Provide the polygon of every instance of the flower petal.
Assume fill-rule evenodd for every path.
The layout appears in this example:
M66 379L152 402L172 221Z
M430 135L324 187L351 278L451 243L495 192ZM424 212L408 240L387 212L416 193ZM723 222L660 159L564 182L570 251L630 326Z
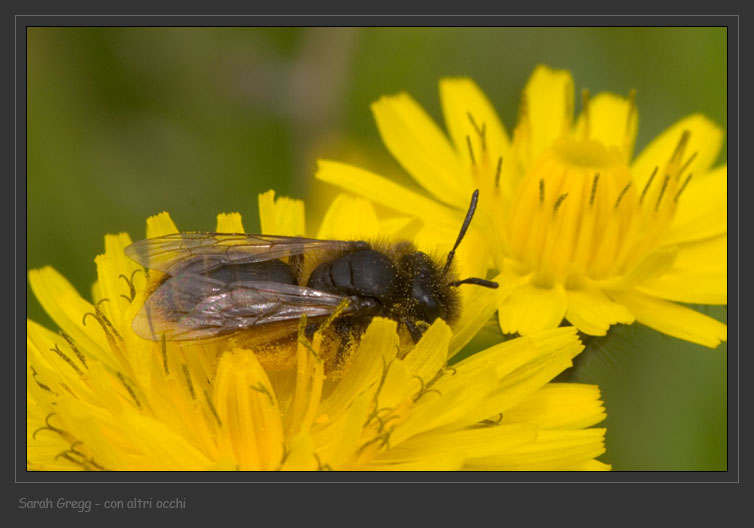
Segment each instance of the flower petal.
M601 142L604 146L617 148L625 162L629 161L632 155L638 127L638 117L634 102L630 98L626 98L610 93L603 92L590 99L588 106L588 137ZM577 120L575 135L582 138L586 133L587 119L583 112Z
M483 131L484 143L491 162L496 163L499 156L506 158L509 148L509 138L493 107L483 92L472 79L465 78L448 78L440 80L439 89L445 123L458 155L465 160L467 168L472 165L467 141L471 141L475 149L475 156L479 157L481 152L480 145L480 132Z
M445 374L434 384L430 390L417 394L415 402L410 412L404 421L396 425L390 436L391 442L396 445L417 434L446 426L453 428L458 428L470 423L469 415L485 402L488 395L494 390L496 383L495 375L492 369L467 372L460 376Z
M261 230L264 234L288 236L305 236L305 228L304 205L303 201L284 197L275 198L275 191L271 190L259 195L258 200L260 214Z
M610 293L613 299L627 307L635 316L637 321L658 331L678 338L712 348L716 348L722 341L727 341L727 325L696 311L674 303L655 298L636 292Z
M492 370L498 379L502 379L526 364L536 362L540 357L562 352L571 358L584 348L577 336L576 328L570 326L553 329L523 337L506 340L474 354L453 365L456 370L454 377L442 382L449 382L460 379L464 375L480 370Z
M593 459L578 465L574 466L573 469L575 471L610 471L612 468L612 466L600 461Z
M228 432L227 437L230 443L242 470L255 469L268 470L275 469L282 460L283 450L283 434L281 414L267 375L252 352L247 350L236 349L223 355L217 369L214 398L219 419Z
M322 403L319 414L325 414L332 418L340 415L365 388L370 387L370 391L376 390L372 387L373 382L379 380L384 368L394 358L399 344L395 321L375 316L362 338L348 371L348 375L341 379L333 391Z
M458 453L452 453L430 458L421 457L408 458L396 462L388 458L376 458L371 462L364 465L360 469L372 471L456 471L462 469L463 459L463 455Z
M498 309L498 315L501 328L504 333L518 333L525 335L556 327L560 324L566 312L567 306L567 300L564 288L561 284L556 284L551 288L540 288L528 283L517 287L502 303Z
M81 465L76 463L70 458L61 455L66 453L70 448L70 443L64 436L49 428L46 421L50 418L54 419L48 406L41 405L27 393L27 403L26 407L27 417L27 438L26 447L27 471L66 471L83 469ZM34 382L29 380L31 386Z
M633 163L631 168L633 181L636 189L643 189L647 181L657 166L662 169L670 159L679 143L684 131L690 132L690 136L683 159L686 160L696 153L695 157L683 174L699 175L705 173L717 159L723 140L723 131L717 125L701 114L694 114L681 120L667 129L644 149Z
M650 279L661 276L671 268L677 257L677 247L666 247L657 249L648 255L627 273L615 279L594 282L601 288L607 290L614 290L618 291L630 289L637 285L641 284Z
M630 324L634 322L634 316L626 307L613 301L597 288L586 286L582 289L570 289L566 290L568 305L565 317L573 325L583 332L590 335L605 335L610 326L619 323Z
M369 199L379 204L414 217L429 219L438 223L456 227L460 224L458 220L459 216L457 212L417 193L410 191L390 180L365 170L349 165L333 161L319 160L316 178L338 186L352 193ZM468 207L466 203L463 208Z
M315 455L314 448L314 442L308 433L299 433L292 441L281 469L285 471L314 471L319 469Z
M240 213L221 213L217 215L217 219L216 232L221 233L245 233Z
M727 252L728 248L727 239L727 234L709 239L678 246L678 252L673 266L660 276L646 281L637 287L638 290L652 296L678 302L721 305L727 303Z
M113 367L117 364L112 356L107 341L103 328L91 317L86 317L86 324L82 324L86 313L95 314L95 307L83 299L68 281L64 277L51 267L47 266L43 268L29 271L29 281L33 292L44 309L61 329L65 332L77 343L80 350L84 350L101 361Z
M144 287L146 283L145 275L136 271L142 269L140 265L126 256L124 250L131 242L129 235L125 233L115 235L105 235L105 253L96 257L97 272L99 289L99 296L95 300L109 299L100 305L101 309L119 332L124 335L128 327L130 330L130 320L127 320L126 314L137 295Z
M487 277L487 271L493 267L492 259L490 254L491 248L489 235L475 225L473 220L461 243L456 250L453 260L453 266L457 278L480 277ZM439 226L430 219L412 236L404 237L403 240L411 240L418 249L428 254L437 256L438 263L443 262L457 239L462 222L459 215L458 222L453 226ZM463 294L474 293L477 287L459 289ZM396 236L393 240L399 240Z
M573 118L573 80L569 71L561 70L555 70L543 65L538 65L524 87L520 121L530 128L530 144L528 156L529 163L536 159L560 137L569 132Z
M146 238L154 238L170 234L177 233L178 231L170 216L167 212L162 212L158 214L150 217L146 221L147 226L146 229Z
M317 237L321 239L352 240L366 240L373 239L381 233L379 220L371 202L363 198L350 196L341 192L330 205L320 226Z
M589 427L598 423L606 418L605 408L600 398L600 393L598 385L592 385L573 383L549 383L536 392L505 412L503 418L503 423L533 423L545 429L576 429Z
M462 461L467 458L475 458L502 454L513 449L533 444L537 436L537 427L532 424L507 424L497 426L466 429L449 432L431 431L413 437L399 444L375 459L381 463L388 464L407 464L413 460L442 459L450 458Z
M708 173L694 174L686 187L678 198L678 204L673 222L670 229L663 240L666 245L703 239L723 233L727 233L727 164Z
M413 377L404 361L393 361L388 365L384 375L381 379L380 383L381 385L377 393L375 408L395 411L400 407L406 404L420 389L421 385L418 379Z
M312 432L317 446L317 450L324 460L335 466L347 465L348 461L355 455L358 448L362 442L362 432L367 421L370 408L373 404L373 395L365 391L352 400L345 412L337 418L324 414L318 418L327 426L313 429Z
M414 435L438 427L465 427L485 419L494 418L500 411L504 412L540 388L562 371L572 365L572 360L583 348L574 327L563 327L521 338L512 339L475 354L455 364L433 384L431 390L420 396L407 420L396 427L390 438L397 443Z
M143 454L143 461L135 463L130 469L145 471L205 470L213 463L210 459L193 445L188 438L171 429L164 423L156 419L137 412L127 411L118 417L120 430L127 431L129 437L129 443L139 447L139 454ZM99 451L107 452L106 447Z
M502 275L494 279L500 286L498 290L494 290L486 288L478 288L472 293L465 294L462 303L461 318L454 326L454 330L449 349L449 358L453 356L463 348L481 329L490 319L500 301L511 291L516 287L513 283L502 281Z
M583 465L589 461L605 452L604 441L605 429L594 428L583 430L544 430L539 432L536 443L511 450L507 454L481 458L469 461L470 469L495 469L501 471L521 470L542 471L572 470Z
M501 411L505 417L507 411L541 388L561 372L572 365L572 359L585 348L578 338L574 327L561 327L510 341L474 355L456 365L458 378L456 382L461 382L461 376L473 366L480 367L480 361L487 360L497 372L499 383L494 392L463 418L468 424L487 419L494 419ZM434 385L442 391L444 378ZM479 359L475 357L481 355Z
M445 364L447 357L447 351L450 341L452 333L450 328L443 320L437 319L424 334L420 340L412 350L402 358L402 362L406 365L412 375L420 377L425 383L430 381Z
M379 231L388 235L395 239L407 239L412 240L423 226L422 222L419 219L402 216L395 216L397 217L381 218L379 220L380 227Z
M371 105L382 140L388 149L410 175L423 187L440 201L456 207L463 207L467 196L472 192L470 173L456 153L441 130L414 99L407 94L403 93L393 96L383 97Z
M54 400L54 395L66 391L73 393L79 398L91 398L92 394L86 383L87 358L78 349L74 350L60 335L55 334L39 324L27 319L27 359L34 383L27 389L36 396L36 401L40 403Z

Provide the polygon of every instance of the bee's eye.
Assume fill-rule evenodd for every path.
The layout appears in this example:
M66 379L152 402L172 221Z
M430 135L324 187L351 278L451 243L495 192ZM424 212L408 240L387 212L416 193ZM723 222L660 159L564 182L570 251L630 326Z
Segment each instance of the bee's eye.
M411 270L412 278L410 295L414 303L414 313L416 317L423 321L430 323L443 315L443 308L437 297L437 291L438 277L431 259L423 252L415 252L405 256L402 263L405 268Z
M418 301L418 307L423 316L422 319L430 323L434 322L438 318L442 316L442 307L435 297L428 293L424 293L416 297Z

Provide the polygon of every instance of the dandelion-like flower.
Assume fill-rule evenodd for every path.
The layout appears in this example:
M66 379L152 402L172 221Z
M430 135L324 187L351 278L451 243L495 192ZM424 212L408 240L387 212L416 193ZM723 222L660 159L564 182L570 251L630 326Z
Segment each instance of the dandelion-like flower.
M320 161L317 177L426 222L417 239L449 240L471 189L480 188L479 213L466 246L466 261L481 273L492 268L501 273L497 315L503 332L527 334L559 325L565 319L588 335L605 335L611 324L640 322L663 333L713 348L728 338L726 325L678 303L727 304L727 165L712 168L721 146L724 132L702 115L691 115L667 129L635 158L631 158L639 120L633 92L627 98L603 92L592 98L584 91L582 114L573 122L573 83L570 73L539 66L524 88L518 123L511 141L489 101L473 81L457 77L440 81L440 98L450 140L408 94L380 98L372 107L381 136L391 153L432 198L416 193L368 171L333 161Z
M408 470L497 469L502 470L581 470L610 469L595 458L604 452L604 429L590 428L606 417L597 386L549 383L583 348L573 328L560 328L498 344L454 364L447 363L491 313L493 295L483 291L478 304L487 308L466 310L455 331L438 319L411 350L401 350L395 322L375 317L355 349L347 370L337 380L327 375L319 351L319 333L310 339L301 336L295 349L295 367L287 370L265 366L254 350L242 349L233 339L179 343L146 341L135 334L130 325L148 291L144 270L123 254L131 241L127 234L105 236L105 253L96 258L97 280L93 288L93 304L83 299L60 274L48 267L29 272L32 290L61 330L57 334L31 321L27 321L27 468L33 470ZM378 234L380 225L368 201L341 196L332 204L319 235ZM271 192L260 196L262 226L265 233L303 235L303 202L283 198L275 200ZM157 237L178 231L164 212L147 220L147 237ZM243 233L239 214L218 216L217 232Z

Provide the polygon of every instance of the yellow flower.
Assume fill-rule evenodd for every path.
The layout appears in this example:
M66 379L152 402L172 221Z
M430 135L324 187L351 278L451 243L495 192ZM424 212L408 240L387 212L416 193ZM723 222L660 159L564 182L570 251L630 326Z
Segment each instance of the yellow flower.
M635 158L631 158L639 120L634 98L602 93L591 99L585 91L582 114L573 121L573 82L569 72L537 67L524 89L518 123L511 140L489 101L473 81L457 77L440 81L440 98L450 140L407 93L382 98L371 106L384 143L409 174L433 197L429 198L365 170L332 161L320 161L317 177L426 222L416 238L434 241L446 249L474 188L480 189L478 217L473 220L464 258L483 273L491 268L501 272L497 314L503 332L527 334L559 325L564 318L587 335L605 335L611 324L639 322L672 336L714 348L728 337L726 325L677 303L727 304L727 165L711 169L721 146L724 132L700 114L689 116L666 130Z
M146 294L144 271L123 253L131 241L127 234L105 236L105 253L95 258L98 279L93 288L93 304L83 299L63 277L49 267L28 272L33 292L62 331L55 333L31 321L27 321L27 465L30 470L318 470L429 470L444 469L585 470L610 469L595 458L604 452L604 429L590 427L606 418L597 386L549 383L583 348L573 328L561 328L501 343L448 367L447 360L465 344L494 308L492 293L461 319L455 333L440 319L431 326L417 345L407 351L399 351L396 322L375 317L353 354L348 370L338 379L327 378L319 353L319 336L298 343L294 370L264 368L253 351L241 349L232 340L179 343L145 341L134 334L130 324ZM340 196L328 213L319 234L374 235L380 224L368 201ZM279 234L303 234L303 203L285 198L275 200L272 192L259 196L263 231ZM164 212L147 220L148 238L178 231ZM244 232L239 214L218 215L217 232Z

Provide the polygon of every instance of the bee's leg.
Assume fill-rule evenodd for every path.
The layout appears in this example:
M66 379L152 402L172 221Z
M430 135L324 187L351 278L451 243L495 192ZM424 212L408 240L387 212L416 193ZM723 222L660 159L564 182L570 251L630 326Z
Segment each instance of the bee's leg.
M342 337L342 335L338 342L335 357L333 361L333 370L338 370L344 366L349 356L349 353L352 349L351 344L352 346L351 340L348 336Z
M333 327L334 333L333 337L337 343L337 346L333 363L335 369L341 368L347 358L351 342L353 322L350 318L339 318L334 322Z
M334 334L333 338L337 341L337 347L333 364L336 370L344 366L357 343L366 330L371 320L370 317L355 318L353 317L342 317L335 320L333 326Z
M415 345L420 340L423 335L423 330L412 321L406 320L404 322Z
M312 339L314 334L317 330L319 328L320 324L319 322L311 322L313 323L308 323L305 328L304 333L305 337L310 340Z

